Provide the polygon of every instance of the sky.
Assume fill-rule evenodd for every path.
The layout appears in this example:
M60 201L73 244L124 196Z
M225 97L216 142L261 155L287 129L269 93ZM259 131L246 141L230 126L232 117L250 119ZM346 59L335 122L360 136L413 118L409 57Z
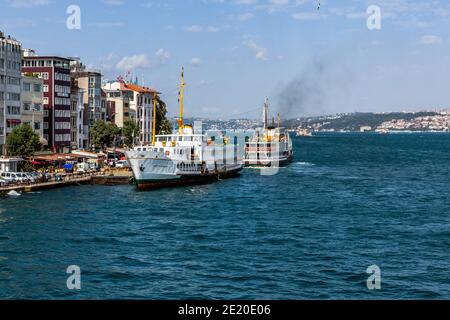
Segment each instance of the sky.
M185 107L186 116L226 119L260 117L263 100L269 98L272 113L281 112L282 118L287 118L348 112L373 112L430 110L450 108L450 1L440 0L234 0L0 0L0 30L21 41L24 48L34 49L38 54L78 57L90 68L101 70L107 80L114 80L119 76L137 78L140 83L160 90L172 116L177 113L177 87L181 66L185 67L186 86ZM71 4L80 7L80 29L69 29L66 24L70 14L66 11ZM370 5L377 5L381 13L381 29L368 29L367 21L373 12L366 12Z

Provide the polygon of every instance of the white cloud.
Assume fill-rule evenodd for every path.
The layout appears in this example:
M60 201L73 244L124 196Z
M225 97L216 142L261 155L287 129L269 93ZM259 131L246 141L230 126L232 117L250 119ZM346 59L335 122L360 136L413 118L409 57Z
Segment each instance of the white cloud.
M92 23L88 25L91 26L101 28L112 28L123 27L124 25L124 23L120 22L95 22L97 23Z
M118 6L119 5L123 5L124 3L124 1L122 0L103 0L102 2L108 5Z
M309 20L307 21L318 20L326 17L327 16L323 15L316 13L306 12L302 12L300 13L296 13L292 14L292 17L297 20L303 20L301 21Z
M246 21L252 19L254 16L254 14L250 13L245 13L238 16L238 18L239 21Z
M250 39L250 40L245 41L244 44L253 51L255 52L255 58L259 60L266 61L268 60L267 53L268 49L258 44L253 40Z
M166 50L162 48L160 48L155 54L155 56L157 59L158 64L165 64L168 60L170 57L170 53Z
M191 59L190 64L194 66L199 66L201 64L201 60L199 58L195 57Z
M190 26L186 26L183 28L185 31L192 32L202 32L203 30L204 29L200 26L196 25L192 25Z
M11 7L16 8L32 8L32 7L48 5L50 2L50 0L10 0L8 1Z
M133 70L139 68L148 68L150 65L150 61L147 55L143 54L140 55L128 56L127 56L123 58L117 63L116 68L119 70L127 71L129 70Z
M221 30L218 27L212 26L205 27L197 25L191 25L189 26L182 27L184 28L182 29L188 32L198 33L203 32L217 32Z
M440 44L442 43L442 39L440 37L433 35L426 35L421 38L421 43L425 45L433 45Z
M144 54L123 57L116 65L116 69L123 71L128 71L136 69L144 69L154 67L165 64L169 60L171 55L168 51L163 48L159 48L155 53L153 58L149 58L148 55ZM108 58L110 57L115 58L115 56L110 54Z

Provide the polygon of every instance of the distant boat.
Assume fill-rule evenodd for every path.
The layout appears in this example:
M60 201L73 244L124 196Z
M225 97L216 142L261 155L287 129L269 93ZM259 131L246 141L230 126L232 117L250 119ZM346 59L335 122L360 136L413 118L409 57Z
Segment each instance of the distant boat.
M266 99L263 109L263 119L264 127L255 130L253 138L246 143L245 154L245 165L249 167L267 167L282 166L290 163L293 159L293 145L288 131L284 128L280 128L280 120L278 120L278 128L274 125L270 126L268 124L268 116L269 110L268 99Z
M376 132L380 134L389 134L390 132L389 130L385 129L377 129Z
M296 131L296 136L299 137L312 137L312 135L313 135L311 131L307 129L298 128Z

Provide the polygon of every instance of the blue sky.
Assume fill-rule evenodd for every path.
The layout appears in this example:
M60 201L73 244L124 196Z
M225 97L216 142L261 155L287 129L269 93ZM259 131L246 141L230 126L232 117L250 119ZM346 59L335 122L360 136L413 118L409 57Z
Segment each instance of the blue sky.
M80 57L87 65L102 71L108 80L131 72L147 85L154 87L162 92L172 114L177 112L177 84L181 66L185 66L187 83L186 106L187 115L215 118L259 117L261 104L266 96L270 98L273 112L280 110L283 117L292 117L340 112L417 110L450 107L450 1L388 0L167 0L0 0L0 29L20 40L25 48L33 48L40 54L45 54ZM368 5L377 5L382 9L382 30L369 30L366 25ZM75 4L81 7L81 30L66 29L67 6Z

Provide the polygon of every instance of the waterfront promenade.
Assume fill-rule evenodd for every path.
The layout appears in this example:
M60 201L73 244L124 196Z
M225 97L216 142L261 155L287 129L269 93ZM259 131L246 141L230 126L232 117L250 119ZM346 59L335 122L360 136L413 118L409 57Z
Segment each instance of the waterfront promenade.
M5 195L12 191L21 192L21 193L34 192L44 190L48 190L71 186L75 186L91 184L96 185L111 185L128 184L132 176L131 172L119 171L113 171L109 172L103 172L89 173L81 175L73 174L68 174L62 177L62 181L57 181L54 177L51 181L28 184L19 184L1 187L0 188L0 195Z

